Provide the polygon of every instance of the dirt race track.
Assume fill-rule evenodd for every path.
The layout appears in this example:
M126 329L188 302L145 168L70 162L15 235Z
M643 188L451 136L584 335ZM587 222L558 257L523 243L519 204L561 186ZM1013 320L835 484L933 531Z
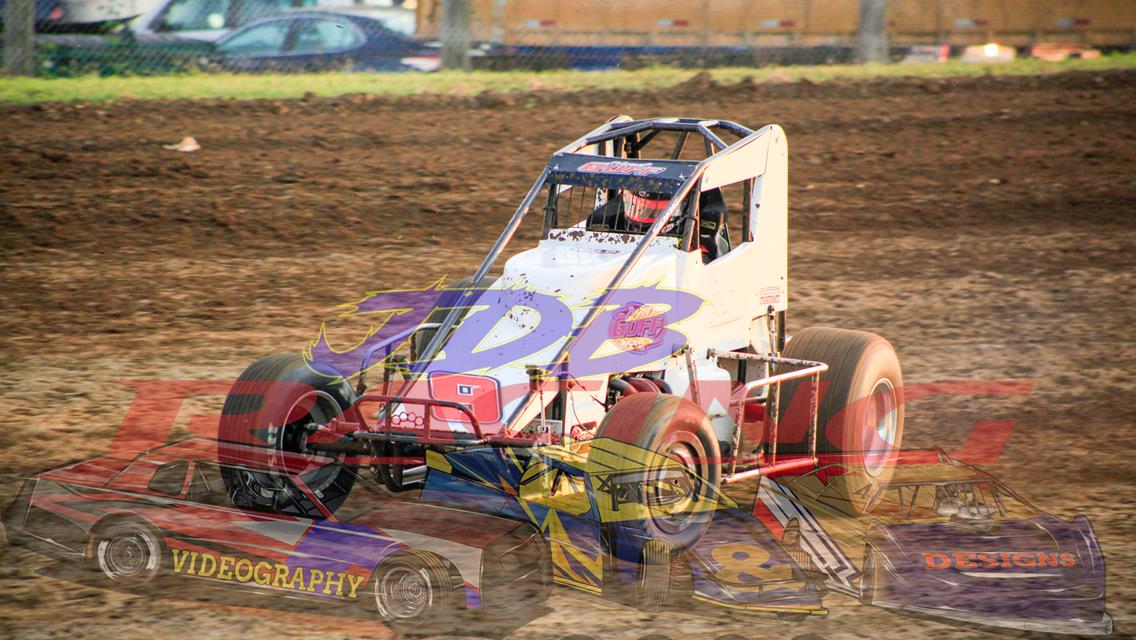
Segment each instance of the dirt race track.
M1136 515L1136 379L1136 72L1043 77L720 87L699 79L669 91L402 99L351 97L274 102L136 103L0 108L1 363L5 412L0 413L0 503L8 504L25 475L106 451L135 395L127 380L230 380L259 355L305 346L338 305L375 289L425 286L444 274L465 276L488 248L550 153L614 114L720 116L753 126L776 121L789 132L791 168L790 331L818 323L880 332L896 344L908 385L944 381L1026 381L1026 395L936 396L908 405L905 446L961 448L977 420L1009 420L1015 427L1001 455L986 466L1045 510L1064 518L1085 513L1096 527L1109 566L1108 605L1122 634L1136 626ZM310 603L230 602L232 594L140 596L95 587L62 564L5 544L0 547L0 637L370 637L390 634L366 616L326 617ZM850 597L828 595L829 617L798 624L678 612L651 615L562 589L513 636L554 640L572 631L598 638L716 638L730 630L748 637L977 637L989 632L862 607ZM187 400L170 435L184 436L194 417L219 409L219 396ZM188 155L161 148L189 134L204 148ZM333 343L357 340L360 327L331 324Z

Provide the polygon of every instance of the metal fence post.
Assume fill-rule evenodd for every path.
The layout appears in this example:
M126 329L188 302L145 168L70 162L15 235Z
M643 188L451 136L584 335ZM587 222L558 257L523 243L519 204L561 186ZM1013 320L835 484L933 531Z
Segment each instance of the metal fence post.
M35 70L34 43L34 0L7 0L4 12L4 65L9 75L33 75Z
M887 0L860 0L857 56L860 62L888 62L889 51L886 20Z
M470 23L470 5L469 0L442 0L442 22L441 26L442 52L442 65L444 69L469 69Z

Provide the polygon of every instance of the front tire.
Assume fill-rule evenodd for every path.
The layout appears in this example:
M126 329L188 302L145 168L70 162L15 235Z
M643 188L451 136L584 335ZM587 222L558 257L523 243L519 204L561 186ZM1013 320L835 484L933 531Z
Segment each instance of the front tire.
M111 524L93 536L91 546L91 560L106 579L115 584L130 589L136 589L148 584L161 574L166 565L168 551L160 533L151 526L141 522L127 521Z
M224 443L255 446L261 453L253 455L253 466L286 469L282 456L304 452L309 434L308 426L325 424L332 419L354 411L355 394L350 384L331 368L317 363L310 365L296 354L283 354L264 358L250 365L238 378L230 390L223 406L218 435L222 477L233 504L238 507L256 510L292 513L290 491L279 476L223 464L234 457L247 459L250 449L227 448ZM303 473L301 477L332 513L345 500L354 482L355 470L340 457Z
M719 445L707 415L694 403L674 395L646 392L637 392L618 401L604 418L589 451L588 471L602 486L604 477L614 477L621 472L646 472L645 485L648 490L642 497L646 503L647 515L642 521L648 537L665 541L676 549L686 549L698 541L713 517L721 471ZM605 438L628 446L622 448L602 443Z
M673 555L672 546L661 540L649 540L644 544L641 554L636 582L635 601L637 608L649 612L656 612L664 610L670 599L671 587L673 579Z

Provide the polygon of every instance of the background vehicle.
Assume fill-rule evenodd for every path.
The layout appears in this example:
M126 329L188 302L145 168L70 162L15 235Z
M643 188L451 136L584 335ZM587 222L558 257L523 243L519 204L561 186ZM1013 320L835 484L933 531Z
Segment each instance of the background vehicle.
M857 597L864 603L971 623L1050 633L1111 634L1113 621L1105 611L1105 565L1093 529L1084 515L1065 521L1040 511L1011 489L983 471L950 458L940 451L940 464L899 464L888 481L870 489L871 515L861 514L846 501L841 485L856 473L845 469L839 455L830 457L817 470L762 480L754 513L776 533L792 556L829 589Z
M433 71L440 66L437 50L420 45L408 37L386 27L383 21L371 17L323 12L296 12L258 20L238 29L221 39L216 46L218 64L225 69L237 71L263 71L374 70L390 71L411 70Z
M57 0L35 0L34 5L34 19L36 32L49 32L57 29L66 22L66 13L63 5ZM0 0L0 26L4 21L6 0Z
M576 68L611 68L645 64L672 63L690 66L811 63L851 61L859 22L859 0L758 0L747 2L721 0L693 3L671 0L615 3L587 0L568 5L550 0L473 0L471 14L470 40L486 45L489 54L480 64L506 66L566 66ZM1028 50L1031 45L1048 42L1075 42L1100 47L1132 47L1136 16L1136 5L1122 0L970 0L891 0L886 4L888 37L894 53L901 55L914 46L933 44L961 47L994 41ZM421 0L417 5L417 38L433 39L442 36L441 0Z
M334 516L308 484L320 475L311 458L290 456L271 471L250 462L255 457L238 447L227 447L218 461L216 441L193 439L140 454L134 459L99 458L48 471L26 481L17 499L3 515L8 541L25 544L53 557L90 562L109 580L129 589L142 587L161 577L202 580L286 596L357 601L373 608L382 621L398 631L418 631L452 623L459 611L489 606L507 609L544 600L548 581L547 548L540 534L529 525L495 517L405 501L391 501L387 496L361 485ZM278 487L272 511L255 512L234 508L223 475L239 483L252 477Z
M130 24L130 31L139 42L189 40L215 43L235 29L257 20L292 11L321 10L355 14L382 21L388 29L406 35L413 33L413 12L399 7L359 5L344 2L305 0L166 0L157 3Z
M485 445L552 444L586 452L589 439L607 438L631 444L677 462L699 481L695 494L711 491L719 484L815 465L817 450L844 453L876 481L886 481L903 431L902 376L892 345L872 334L828 328L807 328L786 345L787 277L787 142L776 124L754 131L729 121L686 118L633 119L620 115L554 154L467 287L443 293L430 326L413 326L359 352L335 354L317 342L302 357L288 354L261 359L246 369L229 392L218 431L220 440L262 447L267 458L277 451L336 453L340 470L350 468L346 456L421 456L426 449ZM537 197L545 200L540 244L510 257L492 284L485 280ZM528 355L512 354L505 364L487 361L488 353L457 363L482 343L524 347ZM366 379L336 367L364 372L377 362L386 368L381 393L367 393ZM375 471L396 489L414 472L379 461ZM410 347L410 368L387 356L401 346ZM345 494L351 487L330 473L326 490ZM541 299L555 309L529 314L539 292L555 292ZM272 487L264 486L253 506L271 505ZM408 379L391 384L390 372L401 368ZM859 488L849 487L848 497L862 507ZM818 386L828 388L818 405Z

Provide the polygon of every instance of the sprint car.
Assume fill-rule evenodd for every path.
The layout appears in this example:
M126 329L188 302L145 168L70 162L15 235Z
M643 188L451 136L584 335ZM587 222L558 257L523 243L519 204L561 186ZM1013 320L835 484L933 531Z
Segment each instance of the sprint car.
M91 563L107 580L129 589L151 588L158 580L194 580L284 596L356 602L372 608L387 626L404 634L444 628L467 611L485 608L510 609L542 601L550 584L546 542L533 526L493 516L392 499L380 492L361 489L333 515L310 486L312 459L281 459L273 470L258 466L242 447L226 446L219 461L216 441L192 439L139 454L134 460L103 457L48 471L27 480L2 519L10 542L28 545L52 557ZM233 507L222 472L276 486L277 503L272 510L255 511Z
M369 468L392 491L418 485L425 473L424 454L473 447L557 446L586 457L588 440L604 438L638 446L684 466L699 480L694 488L708 499L721 484L815 465L817 452L841 452L875 479L886 479L903 432L902 373L893 347L879 335L813 326L788 337L788 153L785 132L775 124L755 130L724 120L616 117L554 154L473 276L454 285L416 293L404 290L373 294L347 307L347 314L384 319L350 349L332 348L326 326L303 352L266 357L250 365L233 385L223 408L218 440L260 447L267 461L280 451L334 456L336 462L314 487L333 511L353 485L354 468ZM542 202L538 243L498 264L538 198ZM271 483L249 492L240 479L226 476L236 503L256 510L275 503ZM665 541L678 551L697 537L674 530ZM845 497L863 508L854 489Z
M821 584L832 590L857 597L863 603L967 623L1029 631L1085 635L1110 634L1114 624L1105 609L1105 563L1092 528L1084 515L1065 521L1038 510L1020 495L984 471L938 452L939 463L903 463L919 451L904 452L888 481L866 484L849 477L861 471L832 455L812 472L762 480L753 512L775 533L792 556ZM863 487L872 513L864 515L845 499L842 484L851 481Z
M814 586L763 525L719 491L707 496L693 490L697 481L686 468L670 460L655 460L659 454L611 439L592 439L586 456L558 447L526 448L480 447L427 456L429 469L421 498L531 522L545 534L552 555L553 577L557 583L610 598L632 600L640 609L658 610L669 604L690 607L690 599L736 610L771 613L790 621L826 613ZM698 530L697 538L681 549L672 549L670 534Z

